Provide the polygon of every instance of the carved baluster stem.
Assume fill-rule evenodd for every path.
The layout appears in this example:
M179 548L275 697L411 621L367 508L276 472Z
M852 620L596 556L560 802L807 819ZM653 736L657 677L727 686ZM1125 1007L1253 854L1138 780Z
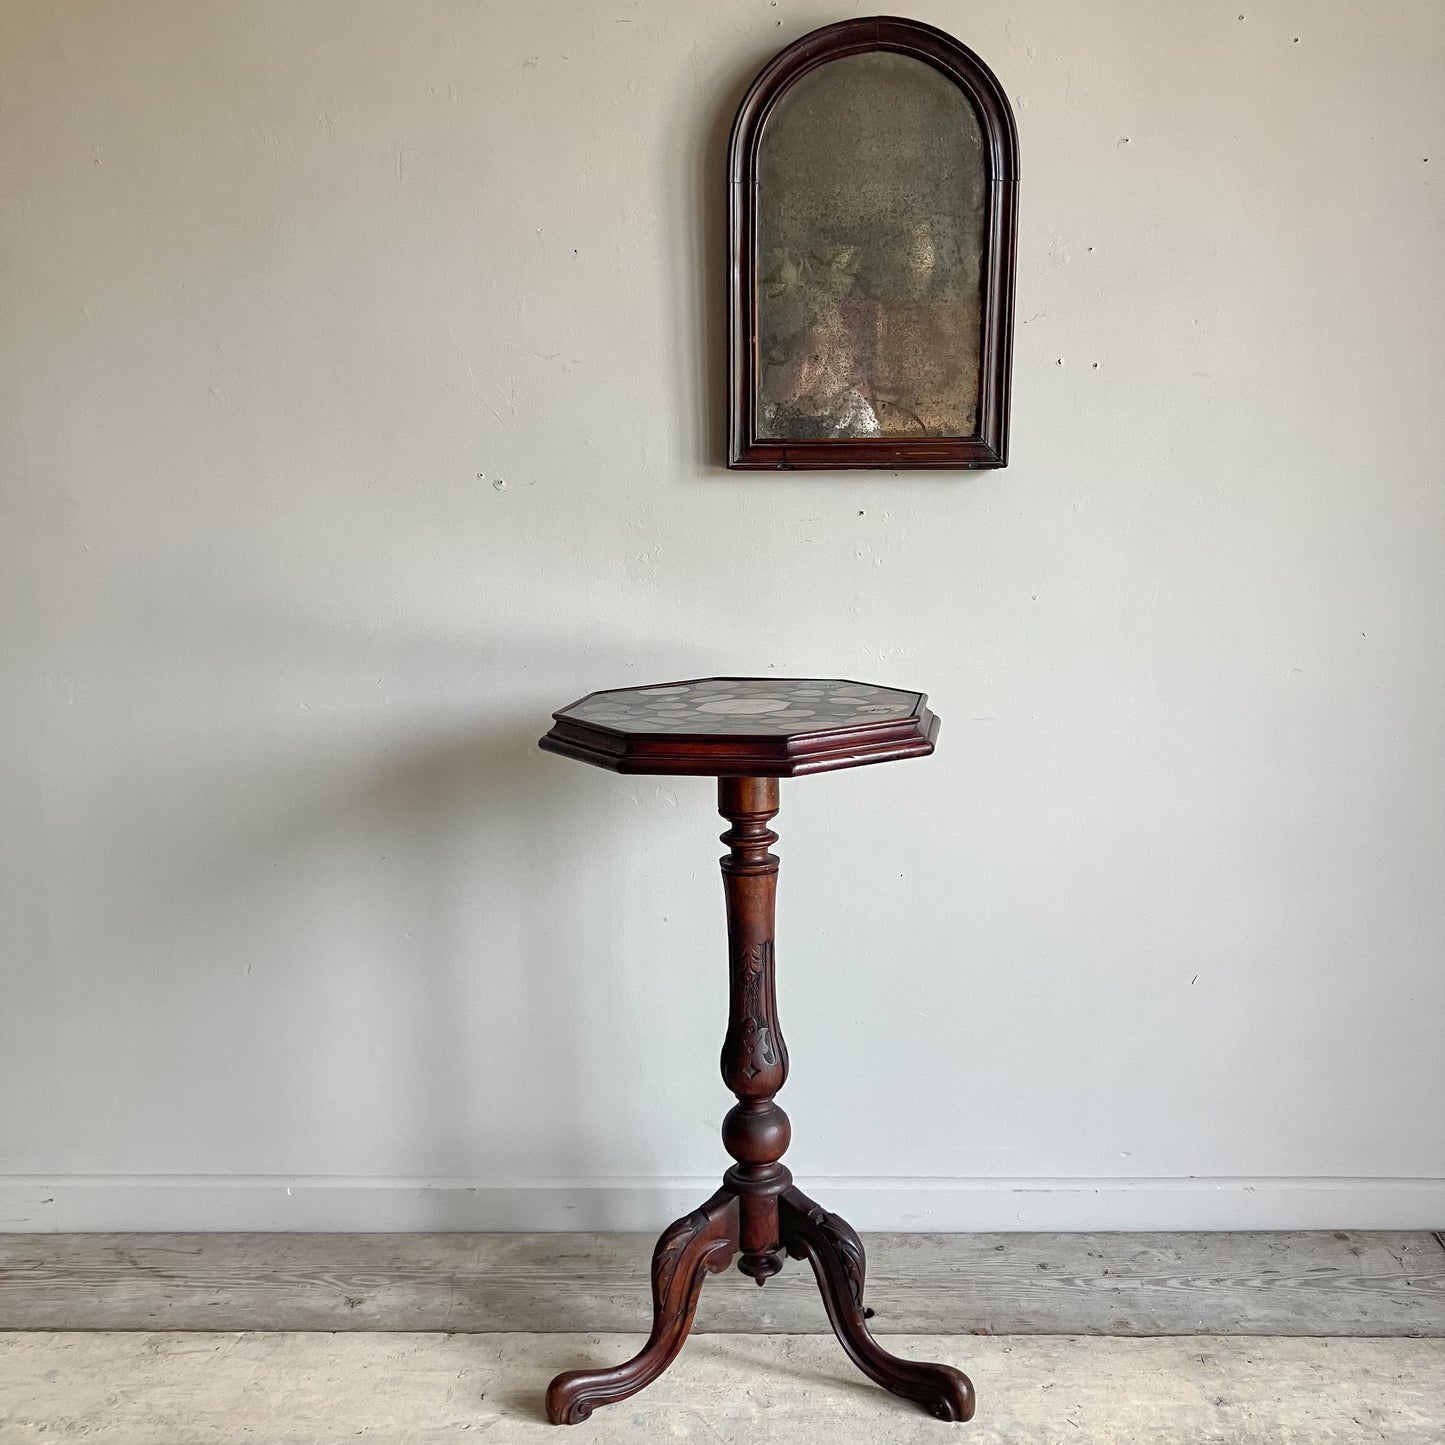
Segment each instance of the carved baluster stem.
M779 809L777 778L719 778L719 812L733 824L721 837L731 850L721 860L727 915L730 967L730 1015L721 1058L723 1079L740 1100L725 1118L722 1135L727 1152L738 1162L728 1171L725 1183L739 1195L742 1207L740 1269L761 1284L782 1267L777 1199L791 1181L790 1172L779 1162L790 1140L788 1115L773 1100L787 1077L787 1053L778 1022L774 983L774 916L778 858L768 850L778 837L766 826Z

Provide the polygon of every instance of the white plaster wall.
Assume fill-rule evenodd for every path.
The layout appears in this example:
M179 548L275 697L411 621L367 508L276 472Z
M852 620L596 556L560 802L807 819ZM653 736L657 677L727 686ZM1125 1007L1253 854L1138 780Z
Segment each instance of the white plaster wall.
M0 1228L656 1226L716 1180L725 981L713 790L706 780L625 780L536 752L550 710L593 688L717 672L842 675L928 690L945 725L935 758L784 784L779 952L796 1174L865 1227L1438 1225L1445 1205L1445 463L1445 8L1433 0L916 1L910 13L955 32L995 66L1017 106L1024 166L1011 467L986 475L731 475L721 467L723 155L729 118L750 76L783 43L860 8L843 0L274 0L8 0L0 9L3 258L0 567Z

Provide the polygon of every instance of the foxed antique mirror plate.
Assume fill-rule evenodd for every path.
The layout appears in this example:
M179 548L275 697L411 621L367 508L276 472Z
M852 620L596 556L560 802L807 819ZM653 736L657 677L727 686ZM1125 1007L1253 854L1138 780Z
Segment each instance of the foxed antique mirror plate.
M979 467L1005 464L1011 330L1016 146L1007 101L983 63L944 33L908 20L864 20L827 27L790 46L759 76L738 114L732 144L732 380L729 464L746 467Z
M758 365L754 406L761 437L971 436L977 428L981 266L986 244L986 172L977 117L959 88L926 62L891 52L865 52L826 63L805 74L777 104L762 131L758 164Z

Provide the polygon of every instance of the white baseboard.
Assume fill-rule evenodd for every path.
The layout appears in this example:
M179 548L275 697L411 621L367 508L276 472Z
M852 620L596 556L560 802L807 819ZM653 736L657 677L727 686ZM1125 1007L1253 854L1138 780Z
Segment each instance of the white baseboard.
M717 1187L717 1178L477 1181L447 1179L245 1176L0 1176L0 1232L300 1231L305 1232L599 1230L654 1231L699 1204ZM798 1178L801 1187L863 1231L978 1231L1416 1229L1445 1227L1445 1178L872 1178L841 1176Z

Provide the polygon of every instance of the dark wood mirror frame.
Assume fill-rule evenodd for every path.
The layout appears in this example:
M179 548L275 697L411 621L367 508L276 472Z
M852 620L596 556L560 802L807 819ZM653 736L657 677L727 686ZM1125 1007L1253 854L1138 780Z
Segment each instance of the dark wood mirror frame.
M844 21L809 33L776 56L754 80L734 120L729 152L729 467L749 469L977 469L1005 467L1007 455L1016 245L1017 137L1014 119L1002 85L977 55L942 31L908 19L879 17ZM814 438L760 437L757 422L759 367L758 284L758 167L760 140L771 112L797 81L826 62L870 52L891 52L924 61L952 81L969 101L980 125L987 176L980 288L979 390L975 429L971 436L895 435Z

